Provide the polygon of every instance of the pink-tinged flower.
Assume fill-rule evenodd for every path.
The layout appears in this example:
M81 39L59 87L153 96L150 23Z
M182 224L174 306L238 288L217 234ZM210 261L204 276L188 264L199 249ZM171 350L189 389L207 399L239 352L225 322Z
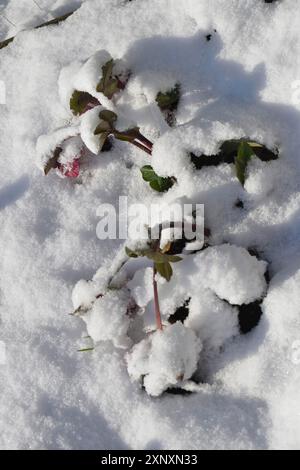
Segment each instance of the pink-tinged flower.
M71 162L68 162L63 164L59 163L58 164L58 168L62 175L68 178L76 178L78 177L80 172L80 168L79 159L75 159Z

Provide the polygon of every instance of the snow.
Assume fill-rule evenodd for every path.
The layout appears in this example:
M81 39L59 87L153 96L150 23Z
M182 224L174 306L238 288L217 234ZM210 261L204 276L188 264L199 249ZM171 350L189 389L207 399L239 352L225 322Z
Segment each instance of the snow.
M87 330L94 343L111 340L116 347L128 347L130 344L130 340L127 335L130 319L127 310L129 302L129 293L123 290L108 292L102 297L96 299L92 306L91 310L84 314L83 318L87 325Z
M128 370L130 375L135 380L143 380L143 384L147 392L152 396L159 396L162 392L170 387L181 383L190 378L197 368L198 356L201 350L201 344L199 340L191 329L184 327L180 322L169 326L162 331L157 331L133 347L132 351L127 356Z
M104 109L102 106L97 106L90 110L83 115L81 119L80 128L80 134L83 141L86 146L90 151L96 155L98 154L101 148L99 137L93 133L96 129L96 128L100 121L99 116L100 111Z
M248 252L243 248L229 245L222 245L208 249L202 254L194 259L197 266L197 279L203 279L203 285L214 290L218 297L226 300L232 304L247 304L262 297L266 289L266 282L264 278L267 263L263 261L258 261L254 256L250 256Z
M299 7L291 0L284 0L268 5L258 0L178 0L171 2L157 0L100 2L96 0L37 0L44 12L29 0L7 0L1 2L2 12L16 27L0 16L0 32L2 40L20 31L11 45L1 50L0 79L6 84L6 105L1 104L0 215L1 236L0 273L0 341L6 342L6 364L0 364L1 403L0 408L0 447L19 449L300 449L299 389L300 381L299 356L299 232L300 224L299 103L294 100L294 82L300 78ZM149 356L153 326L153 300L150 263L134 259L117 279L121 285L130 278L127 287L141 309L133 320L126 316L129 293L122 291L102 292L124 256L124 241L97 239L97 209L101 203L117 204L119 195L128 195L129 201L166 205L174 201L199 203L205 205L205 225L211 230L210 247L175 264L171 282L158 278L160 302L165 330L154 334L154 354ZM155 143L152 158L125 142L115 142L112 151L84 159L79 179L58 178L53 171L46 178L39 169L58 142L76 134L80 120L74 120L67 105L79 67L100 50L105 50L132 72L126 89L114 100L121 122L139 123L142 133ZM245 189L239 184L232 164L194 170L187 153L215 155L224 139L248 137L280 151L278 160L262 162L254 158L248 166ZM185 361L187 381L195 371L200 383L192 385L194 392L186 396L166 394L153 399L129 377L124 356L138 350L139 360L132 365L136 379L146 371L148 391L156 395L176 383L177 359L170 353L177 348ZM175 127L169 128L155 102L155 92L165 90L178 81L182 86ZM263 315L257 327L245 336L238 333L238 305L262 298ZM177 182L168 193L156 194L141 178L139 167L150 163L161 176L176 176ZM33 30L34 26L80 5L80 9L59 25ZM169 316L189 299L189 315L183 324L167 325ZM82 305L88 310L85 322L70 313ZM86 330L95 340L93 352L76 352L90 345ZM248 248L256 248L260 261L246 252ZM163 342L162 335L175 335L177 341ZM265 285L266 260L272 281ZM126 340L128 335L135 344L133 351ZM167 357L166 363L159 360L161 353ZM94 109L81 118L93 116ZM235 206L239 199L244 207Z

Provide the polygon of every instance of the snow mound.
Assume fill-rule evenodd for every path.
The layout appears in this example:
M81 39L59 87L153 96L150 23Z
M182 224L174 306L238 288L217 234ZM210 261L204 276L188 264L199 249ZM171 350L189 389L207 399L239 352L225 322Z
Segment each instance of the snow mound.
M219 298L223 299L234 305L247 304L261 298L264 294L266 290L266 282L264 275L267 265L267 263L252 256L243 248L231 245L223 245L209 248L194 259L198 269L197 273L197 277L204 286L213 290Z
M179 386L191 377L196 370L199 354L202 348L201 343L191 329L184 327L180 322L167 327L162 331L157 331L149 336L133 347L132 351L127 356L128 372L134 380L139 381L143 378L143 384L148 394L154 396L158 396L170 387Z
M95 343L102 341L112 341L116 347L127 348L131 343L131 342L127 335L130 322L130 318L127 312L130 299L128 292L125 290L121 290L117 291L109 291L104 295L94 301L90 310L82 316L82 317L86 324L88 333L94 342Z

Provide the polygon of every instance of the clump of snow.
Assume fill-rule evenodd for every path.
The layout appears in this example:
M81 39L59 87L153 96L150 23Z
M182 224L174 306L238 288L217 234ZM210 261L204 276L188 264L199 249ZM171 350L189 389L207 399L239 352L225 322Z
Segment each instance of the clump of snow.
M201 343L191 329L187 328L180 323L176 323L167 327L161 331L156 331L134 346L131 352L127 354L127 358L128 372L134 380L139 381L143 380L143 384L148 394L154 396L158 396L170 387L179 386L189 379L196 370L198 359L201 349Z
M86 146L93 154L97 155L101 149L101 145L99 135L94 134L96 128L100 121L99 116L100 111L104 109L102 106L97 106L83 114L81 118L80 129L80 134L83 141Z
M88 281L82 279L82 280L78 281L74 288L72 292L72 300L74 309L76 310L80 307L86 309L90 308L93 302L96 298L96 296L102 293L98 290L98 286L92 281Z
M59 162L63 164L65 164L73 161L75 157L79 158L81 155L81 153L83 146L81 138L77 136L68 139L62 143L61 147L62 151L59 156Z
M252 256L243 248L231 245L223 245L209 248L194 259L198 269L197 274L197 279L201 279L204 286L213 290L221 299L225 299L232 304L247 304L262 297L266 290L266 282L264 275L267 265L267 263Z
M102 75L102 67L113 58L109 54L106 50L100 50L91 56L83 65L75 77L73 82L74 88L78 90L87 92L91 94L95 93L98 84Z
M43 170L47 162L53 155L54 150L62 145L67 139L72 138L78 135L80 130L75 126L66 127L60 128L56 130L52 133L47 135L42 135L38 138L36 146L36 160L39 168ZM78 150L78 140L72 140L72 146L76 143L76 153ZM67 150L69 143L67 143L65 149ZM66 151L66 156L69 154Z
M87 330L94 343L105 341L112 341L115 346L121 348L127 348L132 343L127 334L130 322L130 318L127 311L130 299L129 293L125 290L113 290L107 292L102 296L96 299L93 303L89 311L82 316L87 326ZM89 296L85 300L90 301Z
M207 349L213 349L217 350L223 346L227 341L238 335L239 331L238 324L238 312L237 308L233 307L219 299L210 289L199 289L196 295L191 298L188 304L189 311L188 316L184 322L184 325L192 329L198 336Z
M78 62L73 62L64 67L60 72L58 80L58 89L59 97L61 102L64 106L67 111L70 112L70 100L75 89L73 82L74 78L79 72L82 66L82 63L77 61ZM83 90L78 90L81 91Z

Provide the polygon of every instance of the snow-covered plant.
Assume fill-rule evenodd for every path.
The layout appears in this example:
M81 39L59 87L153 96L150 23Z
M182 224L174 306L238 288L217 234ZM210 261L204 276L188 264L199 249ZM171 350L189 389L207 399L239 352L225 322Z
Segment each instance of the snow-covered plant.
M173 387L182 387L192 376L196 370L199 356L202 348L201 342L192 329L185 327L182 323L178 322L168 326L163 330L159 330L150 334L144 339L133 347L126 357L128 367L128 371L133 380L138 381L143 384L147 393L152 396L159 396L166 390Z
M179 103L180 97L180 84L176 83L174 87L164 92L159 92L156 97L156 102L159 108L163 114L166 121L172 127L175 123L175 118L174 113L177 109Z
M93 55L83 65L72 64L61 72L59 83L59 93L62 105L70 111L72 126L68 126L55 130L52 134L38 137L37 146L38 164L47 176L51 169L57 169L60 175L73 178L79 176L80 166L80 160L89 153L98 155L103 148L109 137L113 136L117 139L131 143L145 152L151 155L152 143L145 137L141 133L137 126L133 127L129 125L125 130L116 128L118 116L114 111L118 93L124 89L130 75L121 61L114 61L108 53L102 50ZM77 147L73 146L76 135Z

